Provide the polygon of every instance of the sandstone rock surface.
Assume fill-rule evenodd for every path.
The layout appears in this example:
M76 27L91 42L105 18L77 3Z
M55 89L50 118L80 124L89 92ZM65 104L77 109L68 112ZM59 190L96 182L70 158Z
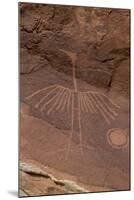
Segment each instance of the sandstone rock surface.
M129 100L130 96L129 92L130 82L130 10L126 9L98 8L93 8L73 6L65 6L41 4L29 3L19 3L20 23L19 22L20 32L20 133L20 161L26 165L25 169L20 167L20 196L30 195L31 196L35 195L72 193L91 191L91 192L98 191L128 190L130 187L129 173L130 168L129 155L129 142L125 148L116 149L108 143L107 134L111 129L119 129L129 137L129 119L130 115L129 110ZM79 136L76 132L72 138L71 148L68 160L66 160L66 151L71 129L71 113L61 112L55 110L50 116L46 111L41 113L41 110L35 106L43 96L40 94L26 101L26 97L44 88L56 84L73 90L73 61L75 57L76 77L79 91L84 92L88 91L103 92L108 98L116 103L119 107L115 120L112 120L108 126L98 113L98 115L83 112L81 115L83 147L83 155L81 155L79 144ZM59 185L54 182L55 178L62 181L63 185ZM27 171L31 165L35 169L31 172ZM65 187L63 180L67 180L68 187ZM70 56L65 52L71 52ZM74 185L70 185L72 180ZM40 168L42 165L45 169ZM47 174L43 175L47 170Z

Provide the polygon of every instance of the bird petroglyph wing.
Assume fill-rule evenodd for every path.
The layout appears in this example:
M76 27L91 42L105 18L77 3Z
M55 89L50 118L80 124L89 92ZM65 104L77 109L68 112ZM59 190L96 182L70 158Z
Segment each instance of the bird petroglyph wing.
M97 114L100 114L104 119L107 124L111 124L110 123L111 120L115 120L115 119L118 114L117 111L119 108L119 106L109 99L105 94L97 92L91 91L87 91L89 92L80 92L79 95L80 103L80 107L81 111L85 112L89 112Z
M40 95L40 99L35 103L34 107L38 109L42 112L47 112L45 113L49 114L54 111L58 110L62 112L69 111L71 108L72 94L72 90L68 88L58 85L53 85L39 90L26 97L24 100L27 101L32 101L32 100Z

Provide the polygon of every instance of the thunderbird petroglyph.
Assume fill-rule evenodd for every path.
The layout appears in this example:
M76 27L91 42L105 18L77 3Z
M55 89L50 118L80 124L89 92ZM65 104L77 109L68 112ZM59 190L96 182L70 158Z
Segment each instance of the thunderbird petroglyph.
M77 55L78 54L67 51L61 49L61 51L63 51L71 58L72 62L72 66L73 88L75 89L70 89L60 85L51 85L51 86L40 89L25 98L25 101L31 100L32 98L36 97L36 95L42 94L43 97L35 104L35 108L37 108L42 112L47 112L47 114L51 114L54 110L58 110L61 112L68 112L71 108L71 130L67 149L66 158L67 160L70 151L72 138L75 130L76 129L78 128L79 136L79 143L81 154L83 154L83 149L82 134L83 136L81 125L81 112L88 112L98 114L100 114L108 125L109 124L111 120L115 120L117 115L118 115L118 112L117 112L120 107L112 101L105 94L95 91L90 91L82 92L84 91L79 91L77 83L76 72L75 64L77 59ZM75 127L74 120L75 116L77 111L78 127Z

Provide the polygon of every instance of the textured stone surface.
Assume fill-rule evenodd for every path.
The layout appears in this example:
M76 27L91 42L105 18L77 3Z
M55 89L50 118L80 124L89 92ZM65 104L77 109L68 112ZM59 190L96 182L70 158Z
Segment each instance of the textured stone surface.
M57 170L54 175L60 172L64 173L62 177L57 179L64 179L65 174L68 174L67 179L74 181L79 185L83 184L86 189L90 191L123 190L129 190L129 144L121 149L116 149L108 143L107 134L109 130L118 128L129 137L129 102L130 70L130 11L126 9L96 8L50 5L43 4L19 3L20 19L20 96L21 106L20 104L21 120L20 154L22 162L25 158L36 162L37 166L41 164ZM84 152L82 157L79 147L79 136L76 132L73 136L70 154L68 160L65 160L66 149L70 135L71 127L71 111L67 116L66 112L61 113L57 109L50 115L46 112L40 112L42 111L34 106L43 97L42 93L27 101L26 97L43 88L56 84L73 90L73 81L72 77L73 67L73 60L75 57L76 77L77 78L78 90L84 92L89 91L102 92L111 100L119 105L118 114L115 119L108 126L100 114L82 113L81 115L83 144ZM39 179L40 187L36 188L36 180L32 177L28 179L29 175L21 171L23 187L21 189L21 193L26 194L25 188L29 188L29 184L34 184L33 190L28 193L30 195L43 194L42 188L44 183ZM45 186L45 194L67 193L67 191L56 186L56 189L49 179ZM51 183L53 186L48 189ZM65 52L71 52L70 55Z
M129 10L113 9L86 8L75 7L59 6L28 4L20 4L20 38L22 50L22 54L21 58L23 63L22 69L22 73L26 73L30 70L34 68L34 70L47 66L49 64L58 71L61 71L71 75L71 62L65 53L61 52L60 49L70 50L78 54L77 65L77 77L88 82L88 83L114 90L121 93L123 95L127 96L128 92L125 88L130 86L128 81L129 74L127 73L123 77L119 76L125 63L127 70L130 64L126 61L129 60L129 18ZM113 85L117 84L117 90ZM29 64L28 68L25 63Z
M62 130L58 129L44 121L35 117L31 116L30 112L27 111L25 104L22 104L21 119L21 135L20 142L21 140L20 153L20 159L26 163L24 166L20 164L20 169L23 168L23 171L31 171L33 169L27 160L37 161L33 171L39 173L38 167L41 163L45 168L47 165L47 171L55 176L59 179L65 179L69 181L71 180L80 185L86 190L91 191L110 191L115 189L119 190L128 189L129 185L129 179L128 175L129 171L128 156L128 148L119 150L113 149L106 143L105 139L105 135L106 134L102 133L102 140L94 136L94 138L90 138L89 143L87 139L85 146L83 145L84 150L84 154L81 155L79 147L77 143L76 136L73 139L71 146L71 151L67 161L65 158L66 154L66 150L68 143L68 139L69 131ZM53 168L63 173L62 175L58 172L53 170L48 171L48 168ZM31 188L31 193L27 193L30 195L34 191L35 195L37 191ZM23 177L25 177L25 173L21 178L21 182L24 183ZM23 185L22 190L25 191L25 185ZM47 195L47 190L43 193ZM54 192L56 195L56 191L59 193L56 189ZM66 193L68 191L62 190ZM28 175L26 180L28 181Z
M25 161L27 162L20 163L20 196L32 196L48 194L62 194L75 193L88 192L87 190L81 187L74 182L72 181L66 180L62 180L58 179L51 174L46 171L49 169L42 167L44 169L41 169L41 167L33 162Z

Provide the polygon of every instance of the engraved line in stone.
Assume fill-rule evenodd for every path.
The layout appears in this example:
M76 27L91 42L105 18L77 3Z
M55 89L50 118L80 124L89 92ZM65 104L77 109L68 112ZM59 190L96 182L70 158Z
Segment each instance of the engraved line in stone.
M57 87L56 87L50 91L46 94L45 95L43 98L42 97L40 101L36 103L35 107L38 108L43 101L45 101L46 98L56 90L57 90L58 87L59 87L61 86L57 86Z
M59 94L59 96L56 98L55 102L53 103L53 105L50 107L50 109L47 111L48 114L50 114L50 112L52 112L55 108L59 102L60 99L60 94L61 94L61 92L63 89L62 88L59 88L58 94ZM60 93L60 94L59 94Z
M65 89L61 88L61 90L59 92L58 95L56 95L56 101L58 99L55 109L57 110L57 108L61 99L61 97ZM58 97L57 96L58 96Z
M98 96L99 98L110 112L115 116L118 116L118 113L114 111L111 107L112 106L108 106L108 105L102 97L103 96L98 95L100 96Z
M88 94L87 92L88 100L89 101L90 101L92 107L95 113L98 113L98 111L95 105L94 104L94 100L91 95L92 94Z
M92 114L94 112L89 102L86 94L83 94L83 97L85 101L85 103L87 107L88 111L90 111Z
M93 113L97 113L97 109L96 111L94 104L93 106L93 100L90 94L88 97L88 94L84 94L86 95L87 102L90 106L93 112Z
M103 117L107 123L108 124L110 124L110 122L105 113L103 110L103 108L102 110L98 104L97 102L96 104L96 100L92 94L94 100L94 104L95 106L100 112Z
M80 94L79 97L80 98L81 110L83 110L84 112L85 109L82 98L82 94Z
M60 51L63 51L65 53L71 58L72 62L72 69L73 75L72 73L73 78L73 82L74 90L77 91L78 90L77 85L76 73L76 69L75 64L76 64L77 54L70 51L65 51L67 50L60 49Z
M67 90L64 97L63 105L62 103L61 111L63 111L65 108L67 103L69 92Z
M55 95L48 101L44 103L40 110L41 111L43 111L45 109L46 105L50 104L59 94L60 92L59 90L56 95ZM64 89L61 90L64 91Z
M62 93L59 95L59 97L58 101L60 101L58 103L60 102ZM60 109L58 107L59 103L57 106L56 110L57 109ZM69 91L65 90L65 94ZM64 101L65 100L68 98L64 97ZM62 107L64 103L65 102L63 102ZM62 108L61 109L62 111Z
M104 105L100 102L95 94L92 94L93 97L96 104L97 106L98 104L98 109L102 111L100 112L103 112L103 116L104 114L106 119L107 118L108 122L110 120L109 117L109 112L105 109Z
M64 98L64 94L65 96L66 90L64 88L63 91L61 95L61 97L59 101L59 103L56 109L59 109L60 111Z
M96 101L100 107L101 109L102 107L102 109L106 115L108 117L112 119L113 120L115 120L115 117L107 110L106 109L106 105L105 107L99 99L98 99L97 95L93 94L94 97ZM107 105L107 107L108 107L108 106Z
M102 93L100 94L102 97L105 97L112 104L112 106L114 106L119 109L121 107L117 105L116 103L113 102L112 100ZM98 93L99 94L99 93Z
M119 109L121 107L119 106L111 100L110 98L109 98L104 94L103 93L97 92L96 91L87 91L87 92L85 92L85 93L88 93L88 94L97 94L97 95L100 95L104 97L109 100L110 103L114 106ZM84 93L84 92L83 93Z
M71 143L73 135L74 129L74 109L73 111L74 105L74 94L72 94L72 106L71 111L72 109L71 116L71 124L72 122L71 127L73 128L71 128L69 140L66 154L66 159L67 159L70 151Z
M85 95L81 95L82 102L85 109L85 112L88 112L88 108L85 101L84 96Z
M42 91L46 91L44 90L50 89L54 87L58 87L56 85L52 85L52 86L47 87L39 90L26 97L25 100L27 100L40 93Z
M83 94L79 93L80 106L80 108L83 112L84 108L82 102L82 95Z
M67 108L69 112L71 102L72 92L69 91L69 95L67 103Z
M86 94L83 94L85 100L86 106L87 104L88 109L92 114L93 112L93 110L89 102Z

